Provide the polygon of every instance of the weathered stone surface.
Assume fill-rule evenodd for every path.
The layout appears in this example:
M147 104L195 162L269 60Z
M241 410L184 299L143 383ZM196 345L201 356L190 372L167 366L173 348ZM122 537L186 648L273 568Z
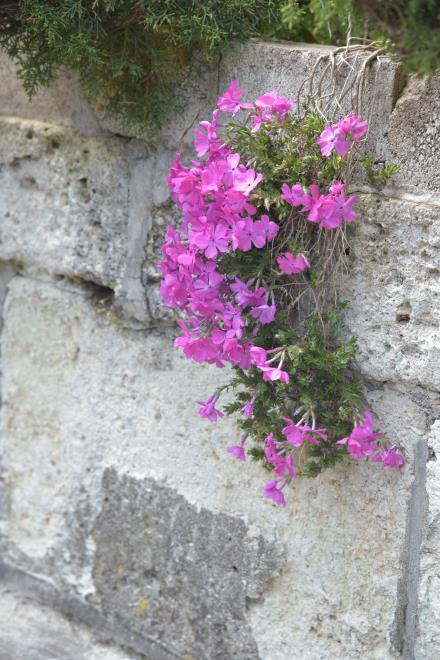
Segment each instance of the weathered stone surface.
M119 476L113 468L103 475L103 506L94 526L93 535L96 546L93 573L96 590L94 600L99 602L107 618L123 619L127 627L141 633L145 631L165 644L178 657L186 656L222 660L226 658L255 659L259 657L247 616L248 603L259 598L280 561L279 550L275 544L267 542L263 537L249 538L245 523L238 518L197 509L174 491L151 479L141 480Z
M293 648L307 660L332 658L397 658L397 648L405 644L405 626L396 623L397 591L404 607L407 597L403 550L413 474L411 466L402 472L386 471L375 465L350 462L293 488L286 510L276 510L260 495L265 476L259 465L247 464L245 470L224 451L236 433L231 423L215 426L198 419L193 402L206 397L225 376L222 372L184 361L172 347L172 336L126 329L104 313L99 314L87 289L16 277L9 286L3 340L4 393L2 450L9 507L2 524L4 561L50 579L58 589L96 606L131 631L132 647L142 651L157 636L170 654L188 647L198 653L206 639L211 644L200 657L218 658L217 647L239 659L290 660ZM412 391L374 384L368 394L383 426L407 446L410 462L414 443L423 438L427 425L425 408L417 403ZM168 626L157 616L161 603L167 618ZM235 616L242 622L239 633L233 632Z
M440 445L440 423L437 419L432 426L428 439L428 458L426 478L427 516L427 530L421 550L420 569L420 580L418 606L418 633L415 654L416 660L429 660L439 657L440 653L440 529L440 472L439 467Z
M50 609L30 600L21 594L14 593L1 586L0 591L0 659L5 660L135 660L135 655L94 641L90 632L85 626L75 623Z
M63 73L50 87L43 88L36 93L32 100L29 99L18 76L15 64L4 52L0 50L0 77L2 81L0 92L0 116L13 116L30 119L34 119L75 128L82 135L98 135L104 132L90 106L82 97L76 76L67 72Z
M347 324L350 332L358 336L360 347L359 361L364 375L379 381L398 381L420 385L438 391L440 387L440 335L439 322L440 272L438 258L440 243L440 228L437 207L369 196L363 202L362 218L353 229L351 244L351 269L342 295L351 301L347 313Z
M130 175L129 158L124 144L114 139L77 137L70 129L40 122L9 118L0 120L0 158L1 162L0 185L2 191L0 201L0 255L2 259L39 266L50 272L82 277L106 285L118 282L124 272L127 249L127 230L129 210L129 191Z
M395 163L399 165L399 171L393 178L391 188L398 188L401 193L422 195L429 199L440 201L440 76L436 76L430 79L410 79L401 95L391 116L388 139L388 152L386 156L387 163Z

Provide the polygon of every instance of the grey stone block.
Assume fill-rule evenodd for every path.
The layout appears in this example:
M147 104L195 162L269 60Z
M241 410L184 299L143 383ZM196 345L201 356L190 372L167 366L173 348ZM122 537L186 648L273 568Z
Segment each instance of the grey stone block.
M137 656L114 647L95 642L89 628L65 617L61 614L32 600L20 593L15 593L4 586L0 585L0 660L135 660Z
M82 135L99 135L105 132L101 126L95 114L88 103L83 99L77 77L69 72L63 72L52 86L40 89L32 99L28 97L18 76L15 64L4 52L0 50L0 77L2 81L0 92L0 116L14 116L29 119L33 119L74 128Z
M366 196L361 206L361 213L349 239L351 247L350 270L341 296L351 301L346 316L348 331L358 336L360 348L359 361L363 373L369 378L381 381L397 381L423 386L436 392L440 387L439 275L438 252L440 245L440 233L437 207L372 196Z
M440 76L436 75L431 80L411 78L402 93L391 116L387 144L388 150L386 157L387 163L394 163L399 165L399 170L391 182L401 193L421 195L428 201L440 202Z
M102 497L103 505L94 527L93 535L96 545L93 574L96 590L95 601L99 602L107 618L124 622L125 627L141 635L143 631L163 643L177 657L189 656L200 659L221 660L236 658L251 660L260 658L247 617L248 603L259 599L280 563L279 547L261 537L250 538L244 521L203 509L199 510L160 482L122 477L113 469L104 473Z
M0 184L2 192L0 199L0 258L43 268L49 272L83 278L105 285L117 284L123 275L127 250L127 231L129 207L129 158L124 144L115 139L78 137L70 129L34 121L9 118L0 120Z

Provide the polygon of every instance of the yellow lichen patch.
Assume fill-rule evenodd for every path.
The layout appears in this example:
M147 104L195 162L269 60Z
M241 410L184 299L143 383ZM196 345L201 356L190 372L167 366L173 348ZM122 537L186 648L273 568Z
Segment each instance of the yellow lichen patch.
M137 605L137 614L140 618L145 616L145 612L148 605L148 601L146 597L141 597L138 602Z

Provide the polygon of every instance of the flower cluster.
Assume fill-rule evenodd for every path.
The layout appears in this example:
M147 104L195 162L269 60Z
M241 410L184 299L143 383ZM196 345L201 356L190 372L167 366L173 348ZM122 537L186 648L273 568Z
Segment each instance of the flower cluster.
M220 138L219 111L235 114L240 110L253 110L252 119L258 121L258 128L276 116L282 119L294 104L273 91L258 98L255 104L241 103L242 92L234 80L228 89L219 99L211 121L202 121L196 130L194 146L199 160L192 161L190 167L184 166L178 153L171 167L168 181L173 200L183 213L182 234L169 225L163 250L164 259L159 266L163 274L161 293L165 304L184 313L188 322L179 321L184 335L176 340L176 345L182 347L186 357L222 366L225 361L246 370L255 364L263 373L265 379L286 378L281 369L270 366L277 356L268 360L262 359L260 351L253 352L254 344L251 338L257 336L260 325L271 323L276 315L276 304L265 287L254 287L236 277L227 277L220 272L218 260L222 255L237 251L247 252L254 248L263 248L276 237L280 227L265 214L256 217L257 209L250 202L251 195L263 179L263 175L241 162L240 154L234 153ZM282 261L280 267L284 273L294 272L286 266ZM301 254L301 267L299 273L308 263ZM252 130L257 131L255 121ZM286 260L293 255L285 254Z
M346 155L350 148L350 143L348 139L350 137L356 142L360 141L362 137L366 134L368 127L366 122L356 115L351 114L340 121L332 125L327 125L319 137L317 142L320 147L322 156L329 158L334 150L338 155L342 157Z
M281 430L286 439L282 441L276 441L271 433L266 437L264 450L267 460L273 467L272 471L281 478L271 480L265 485L264 495L279 505L285 505L285 498L282 491L289 479L297 476L292 449L300 447L306 442L317 446L321 441L325 442L329 441L326 429L315 429L315 419L311 426L304 423L306 414L297 423L289 418L283 418L287 425ZM336 442L337 445L346 445L351 456L358 460L367 456L376 462L382 462L384 466L390 468L403 466L405 461L396 444L386 448L377 444L376 440L383 437L383 433L373 432L373 417L371 412L366 410L362 419L353 429L350 436Z
M353 195L346 198L344 192L344 183L337 181L329 187L329 193L325 195L321 194L317 185L312 183L309 187L310 195L305 191L303 187L298 184L293 185L290 189L287 184L283 184L281 198L285 201L293 206L301 206L300 212L307 213L308 221L319 224L322 229L335 229L340 226L343 222L353 222L356 218L356 213L353 208L357 201L357 197Z
M254 103L244 103L237 82L233 81L219 99L211 121L202 121L196 130L194 145L197 157L186 166L178 153L171 167L168 180L173 200L183 214L181 230L168 226L163 247L161 294L166 305L177 310L182 335L174 341L188 358L222 367L227 363L251 375L247 385L257 373L265 387L298 387L291 382L292 346L275 339L281 335L273 332L271 342L265 328L277 327L279 307L283 299L280 289L291 286L288 281L315 266L307 251L290 242L287 220L278 210L286 207L278 202L275 212L268 203L262 204L265 172L258 171L257 161L245 157L231 144L225 124L221 124L221 113L245 114L236 124L254 141L264 134L266 142L272 148L295 103L273 91L258 97ZM371 413L366 411L362 420L341 440L328 428L316 428L314 403L309 403L301 406L292 417L304 413L297 422L281 413L269 433L262 437L261 457L275 476L264 486L264 495L278 505L285 505L283 490L286 484L301 472L295 464L295 450L307 448L337 457L346 451L355 458L369 457L387 467L400 467L405 461L397 446L386 447L380 434L374 432ZM355 220L356 196L346 196L344 182L338 176L329 180L329 192L323 195L315 183L310 183L307 188L297 183L278 182L278 199L297 209L295 223L303 218L314 225L317 231L332 230ZM349 115L336 124L324 127L315 139L326 159L335 151L341 157L350 149L350 139L356 143L366 133L367 125L358 116ZM220 391L199 403L199 415L214 422L224 414L217 408ZM238 408L244 418L243 427L251 429L255 415L255 406L262 406L255 390L250 399ZM245 443L251 433L245 431L238 445L229 446L227 451L242 462L246 459ZM233 266L244 263L255 263L255 277L239 277ZM262 262L257 251L269 252L271 259Z

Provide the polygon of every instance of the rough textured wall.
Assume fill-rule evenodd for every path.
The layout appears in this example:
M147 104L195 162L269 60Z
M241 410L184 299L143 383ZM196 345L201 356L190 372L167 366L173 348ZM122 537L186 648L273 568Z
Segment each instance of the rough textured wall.
M203 116L232 77L238 78L251 97L274 87L292 97L324 48L253 43L212 71L206 71L186 113L174 119L154 152L96 117L80 96L75 80L67 76L28 103L8 61L1 61L4 83L0 94L0 300L2 305L0 529L1 533L0 658L10 660L147 658L151 660L264 660L435 659L440 657L440 484L436 456L440 449L439 248L440 181L438 176L440 124L439 80L403 82L398 67L385 60L369 76L365 93L377 103L367 146L378 162L397 162L401 168L391 187L375 192L360 178L363 214L352 235L352 272L344 284L344 296L350 300L346 331L358 334L361 350L359 365L366 379L367 395L384 429L406 447L410 464L401 472L352 461L294 486L287 508L278 511L261 497L262 469L250 463L244 471L224 450L236 432L227 421L216 427L198 418L193 402L211 393L225 375L216 369L187 362L172 347L174 328L158 297L155 261L163 227L173 214L165 186L166 171L176 146L188 145L194 116Z

